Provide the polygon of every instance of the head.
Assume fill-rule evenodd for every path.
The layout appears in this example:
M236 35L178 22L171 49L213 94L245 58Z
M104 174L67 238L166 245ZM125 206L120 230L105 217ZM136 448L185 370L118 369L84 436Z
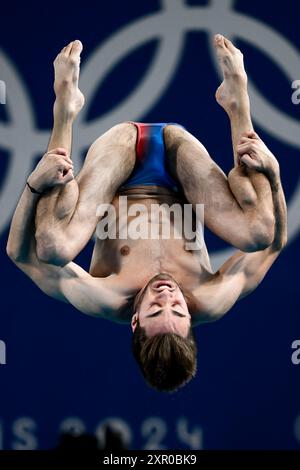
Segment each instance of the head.
M174 391L188 382L196 374L196 361L197 349L191 325L191 317L188 309L187 298L179 284L169 274L159 274L151 279L137 295L134 304L134 314L131 322L133 333L132 350L146 380L151 386L161 391Z

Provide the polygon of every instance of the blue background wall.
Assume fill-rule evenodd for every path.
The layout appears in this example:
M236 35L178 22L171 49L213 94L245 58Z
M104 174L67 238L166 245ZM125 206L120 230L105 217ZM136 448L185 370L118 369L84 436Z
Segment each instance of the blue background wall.
M132 448L273 448L300 448L300 367L291 363L292 341L300 339L299 296L300 203L294 202L300 175L299 151L300 145L300 106L293 105L291 82L300 78L300 62L299 3L289 0L278 4L265 1L161 1L113 1L94 4L82 2L80 6L53 1L46 7L16 7L12 1L0 9L0 78L7 84L7 105L0 105L0 194L1 270L0 339L6 342L7 365L0 365L0 449L49 448L56 445L62 423L78 431L97 432L100 440L104 421L113 417L115 425L122 430L127 445ZM238 303L222 321L196 329L199 351L199 373L187 387L172 396L158 394L146 386L131 356L129 328L83 316L72 307L48 298L7 259L5 251L9 220L30 170L46 148L52 123L53 85L53 60L63 46L77 38L83 42L81 86L87 97L85 108L75 130L73 153L78 166L89 144L112 125L128 119L148 122L173 121L181 123L203 142L213 157L227 172L233 165L228 119L213 97L220 80L209 47L210 33L229 33L244 53L249 76L257 91L265 97L268 109L273 103L275 116L269 117L261 105L253 100L255 128L280 161L284 186L289 206L292 237L286 249L255 293ZM126 101L149 76L152 81L149 91L138 99L136 105ZM169 40L174 51L163 56L161 70L155 76L152 68L161 49ZM207 246L214 256L225 248L225 244L206 231ZM125 52L106 70L108 59L122 44ZM92 247L88 246L77 261L88 268ZM182 42L178 37L180 25L191 24L193 17L199 26L182 27ZM271 42L279 60L267 54ZM168 80L162 71L170 66L171 71ZM96 69L87 69L93 57ZM191 16L185 16L190 8L196 8ZM236 32L248 30L245 38ZM210 19L202 20L209 11ZM171 68L172 52L175 66ZM148 39L147 26L152 32ZM277 38L269 37L270 30ZM105 48L109 55L101 55ZM231 16L236 11L242 16ZM283 118L282 125L275 120ZM283 50L282 37L286 42Z

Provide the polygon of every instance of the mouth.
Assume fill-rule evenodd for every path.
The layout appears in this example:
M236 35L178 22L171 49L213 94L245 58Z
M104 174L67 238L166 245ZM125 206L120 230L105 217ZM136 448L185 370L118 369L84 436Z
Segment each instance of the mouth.
M176 287L175 283L170 280L158 280L153 283L151 287L155 290L159 292L165 289L168 289L169 291L173 291L177 288Z

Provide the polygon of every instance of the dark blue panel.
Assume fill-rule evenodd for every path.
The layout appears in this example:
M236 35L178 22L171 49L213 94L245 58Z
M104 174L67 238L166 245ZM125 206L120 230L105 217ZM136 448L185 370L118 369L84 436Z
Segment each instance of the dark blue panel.
M227 32L244 29L245 35L234 38L243 51L250 80L265 98L268 112L274 107L274 119L265 116L260 106L252 108L256 129L280 161L283 182L290 209L296 197L296 189L300 182L300 132L290 135L279 127L300 129L300 106L292 104L292 81L300 78L300 43L299 22L300 4L291 0L279 2L209 0L178 0L142 2L138 0L101 2L77 5L53 1L46 6L42 3L35 8L6 1L0 12L0 80L8 65L13 66L11 80L7 82L7 105L1 105L0 124L8 126L10 134L0 132L0 191L1 273L0 337L6 344L6 365L0 365L0 449L33 448L47 449L56 446L61 422L74 416L88 433L93 433L106 418L115 417L128 440L127 445L133 448L157 447L168 448L258 448L283 449L300 447L300 367L291 362L291 343L300 337L299 267L300 193L290 223L296 229L287 247L256 292L236 305L222 321L196 329L199 351L199 369L197 377L187 386L172 396L161 395L146 387L131 356L130 347L131 333L128 327L86 317L72 307L47 297L8 260L5 253L8 224L28 173L44 149L38 142L47 143L52 122L53 82L53 60L60 49L69 41L78 38L84 45L81 67L82 77L90 59L96 60L100 71L107 66L95 55L114 39L106 60L123 44L127 52L120 56L108 72L100 76L88 74L84 83L94 87L94 97L87 102L87 129L99 119L99 134L115 123L110 114L123 104L151 74L153 65L167 35L174 34L174 49L181 23L186 22L186 30L182 27L182 42L174 68L168 80L158 73L147 107L141 99L135 111L129 103L122 120L181 123L204 143L215 160L227 171L232 167L232 155L229 122L213 98L219 79L208 44L210 32ZM78 139L77 149L81 156L97 134L86 140L81 126L73 132ZM225 244L207 231L208 248L212 253L225 248ZM92 248L91 244L79 257L79 263L88 268ZM11 105L12 96L21 93L28 99L25 109L19 99ZM206 11L211 11L212 27L200 24ZM189 25L198 16L199 29ZM154 27L161 21L164 26L157 34ZM132 35L138 39L135 46L129 46ZM184 16L189 8L195 9L191 16ZM6 190L11 180L13 190ZM240 16L227 16L238 11ZM281 116L282 126L275 121ZM248 39L252 34L255 44Z

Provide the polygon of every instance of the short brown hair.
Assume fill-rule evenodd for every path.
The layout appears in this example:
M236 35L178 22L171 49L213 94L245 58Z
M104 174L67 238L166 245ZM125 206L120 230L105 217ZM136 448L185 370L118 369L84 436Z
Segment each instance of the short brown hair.
M146 336L145 328L140 327L139 320L133 333L132 344L132 352L140 368L147 383L152 387L159 391L164 391L168 392L175 391L187 383L195 376L197 367L197 347L193 331L191 326L187 338L185 338L173 333L158 334L150 337Z

